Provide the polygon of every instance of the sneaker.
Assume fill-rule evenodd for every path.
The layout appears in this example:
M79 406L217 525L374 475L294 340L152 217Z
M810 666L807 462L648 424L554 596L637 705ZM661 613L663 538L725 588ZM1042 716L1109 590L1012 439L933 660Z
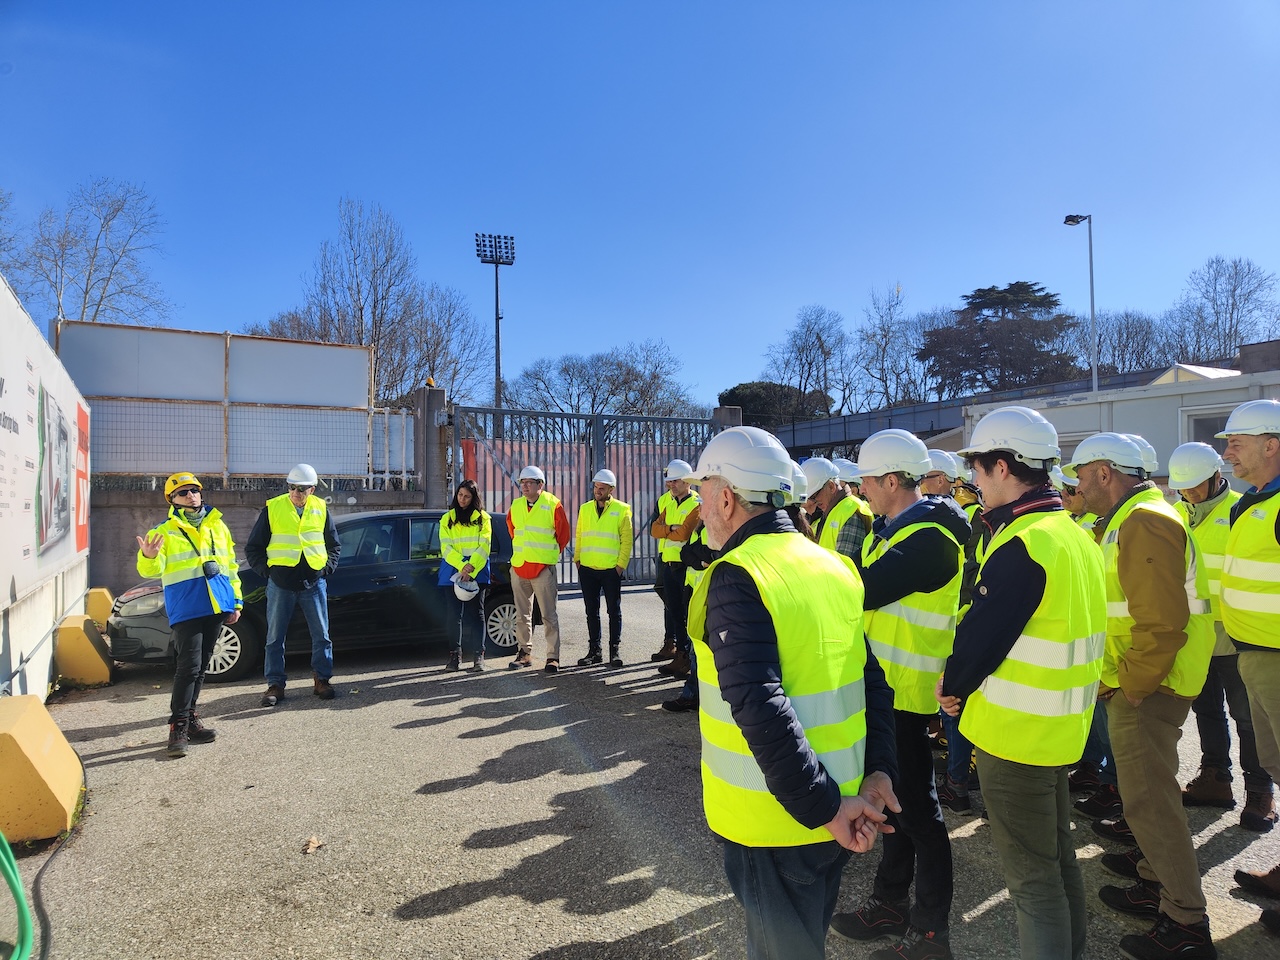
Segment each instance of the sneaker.
M460 670L461 657L460 653L455 651L456 652L451 653L447 662L444 668L446 672L456 672Z
M946 808L958 813L968 813L972 810L968 789L951 780L949 776L944 775L938 785L937 792L939 803Z
M1280 900L1280 863L1268 871L1263 873L1241 870L1235 870L1234 877L1236 883L1245 891Z
M609 664L610 668L615 669L620 668L624 666L624 662L620 656L619 649L611 646L609 658Z
M1075 802L1073 806L1076 811L1093 819L1113 818L1121 816L1123 805L1117 786L1109 784L1102 784L1092 794Z
M1246 791L1246 804L1241 814L1240 821L1240 826L1246 829L1257 832L1270 832L1277 821L1277 811L1272 793L1268 790L1267 792L1255 791Z
M1230 772L1211 767L1202 767L1201 772L1182 789L1182 802L1184 806L1206 806L1232 810L1237 804L1232 791L1232 780Z
M698 698L692 698L681 695L677 698L665 701L661 704L662 708L667 711L676 713L694 711L698 710L699 702Z
M188 722L185 718L169 724L169 733L166 752L168 757L173 758L185 757L187 753L188 741Z
M313 694L323 700L333 700L335 696L335 691L329 680L318 677L313 677Z
M1136 845L1136 840L1124 817L1113 819L1095 820L1090 827L1096 835L1115 842L1132 845Z
M520 651L517 655L509 664L509 669L518 669L531 666L531 653L527 651Z
M843 939L854 941L866 941L885 936L902 937L908 933L909 902L889 903L872 894L864 905L851 913L838 913L833 916L830 929Z
M1186 960L1216 960L1218 953L1212 942L1207 917L1197 923L1189 925L1179 924L1162 914L1153 928L1145 934L1131 934L1120 938L1119 945L1120 953L1131 960L1167 960L1171 958L1182 958Z
M198 715L194 711L189 715L188 726L188 740L192 743L210 743L216 738L216 731L204 725Z
M676 648L673 640L666 640L659 651L651 655L651 661L656 662L674 659L676 653Z
M546 661L544 668L545 673L551 674L555 674L559 672L559 665L557 660L551 659Z
M1105 854L1100 858L1100 863L1103 868L1120 877L1133 880L1143 880L1138 870L1138 864L1144 857L1140 849L1135 847L1122 854L1111 853Z
M1273 934L1280 936L1280 910L1273 908L1267 908L1262 911L1260 921L1265 928Z
M268 686L264 694L261 702L263 707L274 707L277 703L285 698L284 686L273 685Z
M603 664L603 657L601 653L597 648L589 651L586 656L580 658L577 662L579 666L598 665Z
M486 671L484 654L478 654L473 657L471 672L480 673Z
M1113 909L1121 912L1155 919L1160 917L1160 884L1153 882L1139 880L1130 887L1104 886L1099 889L1098 896L1102 902Z
M1096 764L1088 761L1083 761L1068 773L1068 784L1070 792L1094 792L1101 786L1100 771Z
M953 955L950 950L947 936L934 931L926 932L910 927L903 938L889 947L877 950L870 954L870 960L953 960Z

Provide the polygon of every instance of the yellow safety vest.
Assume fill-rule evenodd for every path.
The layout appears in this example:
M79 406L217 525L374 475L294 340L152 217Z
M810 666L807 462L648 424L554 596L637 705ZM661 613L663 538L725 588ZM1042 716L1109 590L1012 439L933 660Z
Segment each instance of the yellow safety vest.
M677 503L674 496L669 497L663 515L668 526L683 524L693 509L700 504L700 499L697 494L691 491L684 500ZM661 559L668 562L678 562L685 542L662 539L661 544Z
M1187 641L1176 655L1174 663L1163 683L1179 696L1195 698L1203 687L1214 645L1214 636L1206 572L1190 532L1176 510L1167 503L1158 488L1150 488L1132 496L1114 511L1100 541L1106 577L1107 639L1101 681L1109 687L1119 687L1118 663L1132 645L1132 631L1135 621L1129 614L1128 603L1118 577L1118 539L1123 522L1136 510L1151 511L1178 523L1187 534L1184 555L1184 588L1190 613L1186 629Z
M830 514L823 520L818 540L819 545L834 552L841 529L855 513L862 517L866 531L870 533L874 519L868 505L855 495L849 494L834 505Z
M492 524L490 515L485 510L477 509L473 511L472 518L476 522L469 524L458 522L455 510L450 509L441 520L440 527L441 550L443 562L459 572L469 562L473 568L473 575L482 573L488 562L492 539Z
M1219 503L1192 528L1187 503L1180 499L1173 507L1189 528L1198 548L1208 581L1210 608L1214 621L1222 621L1220 606L1221 581L1227 544L1231 532L1230 513L1231 506L1242 496L1237 492L1229 489Z
M691 589L696 590L698 583L702 580L706 573L706 569L700 569L688 564L685 570L685 585ZM690 535L689 544L696 543L705 542L705 527L701 526Z
M515 568L527 563L534 563L550 565L558 562L561 550L556 538L555 523L555 512L560 503L558 498L543 490L533 505L523 496L517 498L510 511L514 530L511 566Z
M850 559L824 550L797 533L754 535L708 566L708 575L721 563L736 564L751 576L776 628L782 685L809 743L829 775L839 784L841 795L856 795L863 779L866 732L861 580ZM824 828L809 829L798 823L769 791L763 774L721 694L713 654L705 639L707 597L711 576L702 577L690 606L689 633L695 644L700 697L704 810L710 828L717 834L742 845L760 847L804 845L831 841L831 833Z
M138 550L136 565L139 575L145 578L160 578L163 586L166 612L171 625L200 617L229 612L243 605L234 545L231 534L217 509L208 509L199 527L192 526L179 506L171 506L168 519L148 532L148 537L158 533L164 538L157 556L149 559ZM222 572L212 579L205 576L203 565L208 560L217 560Z
M324 535L327 516L327 505L324 500L314 495L309 495L300 515L287 494L266 501L271 536L267 548L267 566L296 566L303 558L313 570L322 570L329 560Z
M582 565L595 570L603 570L625 567L629 561L633 535L631 507L624 502L610 498L603 511L599 512L594 498L581 505L575 532L575 557Z
M1074 519L1078 526L1087 533L1091 534L1099 518L1096 514L1087 512L1075 518Z
M935 687L953 647L963 569L963 548L949 530L935 522L909 523L886 540L870 536L862 543L863 568L870 567L892 547L922 530L935 529L944 533L955 553L956 573L944 587L929 593L911 593L901 599L864 613L864 630L873 652L884 668L889 685L894 689L894 709L921 714L937 713Z
M983 563L1014 537L1021 540L1031 559L1045 570L1046 580L1043 597L1005 659L964 703L959 730L965 737L988 753L1013 762L1052 767L1078 762L1090 727L1102 666L1106 626L1105 577L1101 552L1065 510L1024 514L998 530L985 553Z
M1280 649L1280 548L1275 534L1280 495L1273 495L1242 511L1230 528L1221 580L1221 613L1225 628L1232 638L1254 646Z

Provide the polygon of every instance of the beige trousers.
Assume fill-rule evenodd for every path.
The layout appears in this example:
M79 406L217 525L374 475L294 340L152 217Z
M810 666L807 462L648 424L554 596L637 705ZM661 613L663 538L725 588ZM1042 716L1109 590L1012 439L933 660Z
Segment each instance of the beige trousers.
M1244 650L1239 655L1238 664L1240 675L1248 692L1259 762L1275 781L1280 782L1280 652Z
M542 620L546 643L546 659L559 661L560 639L556 604L558 587L555 566L548 565L534 579L526 579L513 572L511 578L513 595L517 610L517 639L519 652L532 654L532 621L533 601L536 597Z

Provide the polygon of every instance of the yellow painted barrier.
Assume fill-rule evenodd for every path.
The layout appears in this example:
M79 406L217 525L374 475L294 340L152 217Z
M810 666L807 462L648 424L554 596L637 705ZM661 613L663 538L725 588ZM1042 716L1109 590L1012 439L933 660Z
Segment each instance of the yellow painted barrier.
M112 661L109 649L92 617L82 615L69 615L62 620L55 633L54 659L61 678L75 685L86 686L102 685L110 682Z
M37 695L0 698L0 771L0 830L12 843L57 837L72 826L83 781L83 772L76 754Z
M85 613L102 629L104 630L114 604L114 597L108 588L97 587L89 589L86 594L85 601Z

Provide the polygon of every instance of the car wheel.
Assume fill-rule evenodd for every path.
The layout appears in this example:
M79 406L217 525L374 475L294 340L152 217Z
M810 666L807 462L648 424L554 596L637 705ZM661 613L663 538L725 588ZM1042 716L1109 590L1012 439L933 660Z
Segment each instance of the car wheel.
M497 655L511 655L517 646L516 626L518 615L513 597L508 593L503 593L493 600L487 600L485 624L490 652Z
M205 676L208 682L227 682L241 679L250 674L260 659L263 647L260 632L257 626L243 617L234 624L222 624Z

